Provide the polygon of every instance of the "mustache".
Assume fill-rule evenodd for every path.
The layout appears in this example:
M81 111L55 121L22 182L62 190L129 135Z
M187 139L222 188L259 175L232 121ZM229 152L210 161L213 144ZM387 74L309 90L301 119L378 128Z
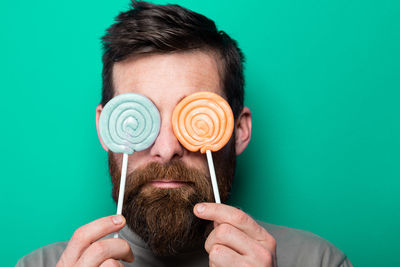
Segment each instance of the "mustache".
M180 182L184 182L195 187L200 184L204 185L204 183L209 184L210 179L209 174L195 168L191 167L187 167L182 161L178 160L173 160L164 164L156 162L149 163L143 167L137 169L130 173L126 178L126 184L125 191L126 197L133 194L134 195L138 194L143 187L147 184L153 181L162 180L171 180ZM119 190L120 171L117 176L112 178L116 181L112 181L118 183L118 187L115 189Z

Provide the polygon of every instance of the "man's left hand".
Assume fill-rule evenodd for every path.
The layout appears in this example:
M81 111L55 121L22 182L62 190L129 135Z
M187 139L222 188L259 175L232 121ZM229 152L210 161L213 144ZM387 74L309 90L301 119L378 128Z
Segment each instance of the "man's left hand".
M261 266L276 267L276 242L272 235L268 233L265 229L256 223L249 215L238 209L224 204L208 203L200 203L195 206L194 211L195 215L202 219L214 221L214 228L208 237L205 243L205 248L209 255L209 262L211 267L234 266Z

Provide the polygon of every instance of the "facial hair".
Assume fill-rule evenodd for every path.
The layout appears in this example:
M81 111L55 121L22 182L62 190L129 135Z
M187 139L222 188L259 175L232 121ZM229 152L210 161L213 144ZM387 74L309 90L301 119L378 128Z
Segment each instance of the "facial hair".
M135 170L127 176L123 209L122 213L126 219L128 227L142 238L156 256L173 256L194 249L202 248L207 237L212 228L212 222L197 218L193 212L194 205L200 202L215 202L208 170L202 170L187 167L180 159L163 164L152 162L141 168ZM225 151L214 152L214 162L220 195L223 202L228 199L234 174L236 159L234 145L230 145ZM121 171L114 154L109 152L109 168L113 186L112 195L116 203L118 198ZM149 182L163 179L184 182L184 185L178 188L155 188Z

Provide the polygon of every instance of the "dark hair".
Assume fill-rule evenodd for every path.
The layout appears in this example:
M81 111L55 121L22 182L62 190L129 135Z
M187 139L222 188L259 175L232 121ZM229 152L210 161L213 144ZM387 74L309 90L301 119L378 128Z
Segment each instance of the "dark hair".
M197 49L214 52L217 56L222 79L221 84L236 119L243 108L244 94L244 80L243 69L244 57L236 42L223 31L218 31L214 22L204 16L177 5L158 5L145 2L132 1L131 7L128 11L120 13L116 18L116 22L110 27L102 38L104 53L102 58L103 64L102 79L103 83L101 104L104 106L114 95L112 76L113 63L123 60L132 55L147 53L163 53L185 51Z

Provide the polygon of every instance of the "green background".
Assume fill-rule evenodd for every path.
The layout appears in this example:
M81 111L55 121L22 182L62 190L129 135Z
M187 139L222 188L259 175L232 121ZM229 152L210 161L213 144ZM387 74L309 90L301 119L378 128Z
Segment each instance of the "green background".
M240 207L256 218L273 223L312 231L332 242L347 254L355 266L399 266L400 186L400 107L400 1L347 0L325 1L320 0L240 1L193 1L174 2L213 18L218 26L238 41L246 56L246 103L253 112L253 135L249 148L240 157L231 203ZM0 3L0 53L1 183L1 266L13 266L19 258L37 248L52 242L69 239L76 228L99 217L113 214L116 208L111 198L106 156L98 141L95 126L95 108L100 100L101 76L101 48L99 39L118 13L128 7L128 0L108 1L47 1L7 0Z

